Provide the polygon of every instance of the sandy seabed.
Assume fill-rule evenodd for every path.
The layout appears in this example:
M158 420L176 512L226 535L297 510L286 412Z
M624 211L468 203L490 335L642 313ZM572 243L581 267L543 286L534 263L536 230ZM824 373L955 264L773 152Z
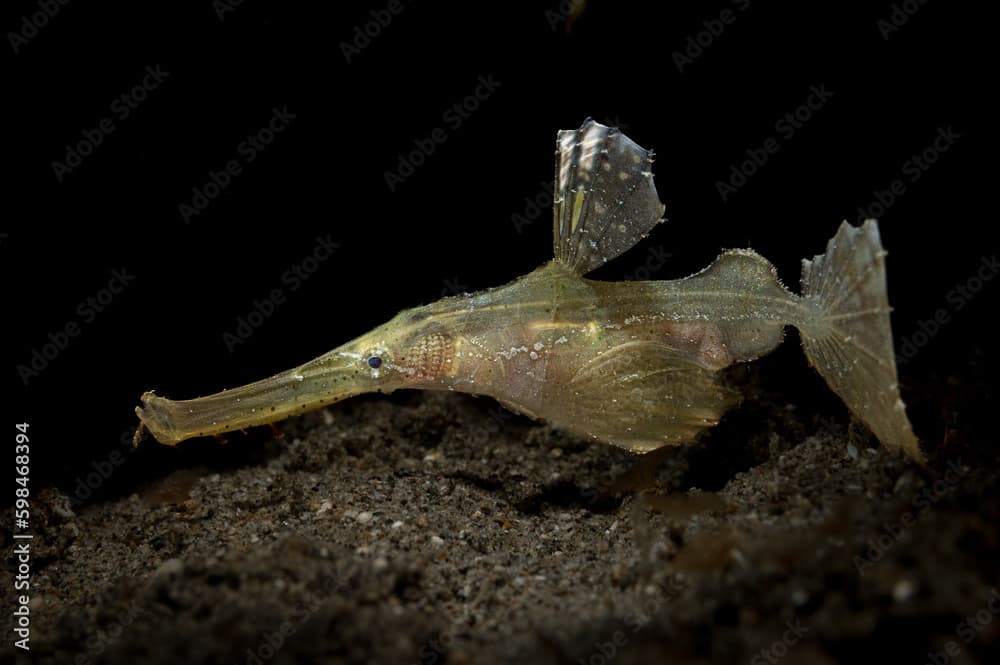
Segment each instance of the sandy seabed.
M925 469L883 450L864 429L837 418L807 416L784 395L763 392L697 443L637 457L510 414L489 400L454 394L413 393L355 399L286 423L283 438L237 437L224 450L238 460L223 467L168 470L133 493L68 509L64 496L50 490L36 509L31 662L43 663L583 663L832 663L837 662L1000 663L1000 551L997 452L964 443L943 447Z

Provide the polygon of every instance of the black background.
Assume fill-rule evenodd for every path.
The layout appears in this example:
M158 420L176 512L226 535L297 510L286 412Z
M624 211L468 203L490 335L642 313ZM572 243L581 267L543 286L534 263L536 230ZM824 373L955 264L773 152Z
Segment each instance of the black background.
M548 210L519 234L512 221L552 178L555 134L592 116L657 151L655 179L669 219L642 245L594 275L608 280L636 274L658 246L672 255L652 276L665 279L684 276L707 265L723 247L752 247L776 264L786 283L797 290L800 258L820 253L842 218L857 222L858 210L900 177L907 190L881 217L897 345L942 307L952 319L902 371L904 390L922 438L933 446L943 433L933 414L949 378L981 365L993 337L986 322L995 302L996 283L957 313L946 294L971 276L995 247L988 238L996 214L985 205L993 182L977 164L991 153L972 113L984 105L996 74L987 75L979 29L988 21L956 3L928 1L885 40L878 25L894 11L891 3L748 3L588 3L580 15L563 21L558 4L402 2L401 11L347 62L343 49L387 2L295 4L247 0L220 19L211 3L68 3L17 52L5 44L13 170L0 250L6 288L8 369L15 396L6 423L30 421L38 482L69 483L116 447L136 424L132 410L144 389L184 399L255 380L319 355L409 307L453 292L502 284L551 258L551 225ZM266 125L275 107L286 107L296 118L205 210L185 224L177 208L238 153L237 144ZM222 338L273 288L283 287L281 275L312 252L319 235L329 235L340 247L249 339L230 352ZM825 86L834 96L724 203L715 184L775 131L775 122L807 100L811 86ZM25 387L16 368L77 315L77 304L96 294L119 267L135 275L135 280ZM75 168L58 183L51 164L110 112L112 101L142 81L145 67L158 65L170 75ZM127 489L150 468L167 469L195 458L202 442L178 451L148 444L128 459L136 474L120 474L108 488ZM449 138L392 192L384 175L438 126ZM906 180L902 165L948 127L962 136L917 182ZM727 7L736 17L681 73L672 57ZM481 75L501 84L456 130L442 115L473 92ZM17 1L3 23L16 32L39 5Z

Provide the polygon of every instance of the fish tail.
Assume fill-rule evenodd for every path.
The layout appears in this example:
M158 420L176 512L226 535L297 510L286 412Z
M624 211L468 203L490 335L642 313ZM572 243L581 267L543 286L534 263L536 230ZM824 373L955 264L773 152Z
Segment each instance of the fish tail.
M857 418L864 422L885 446L895 451L901 450L920 463L925 459L905 411L905 406L900 396L890 322L890 308L887 296L884 251L881 244L877 222L871 219L856 227L844 222L829 242L825 253L803 261L802 287L807 319L799 326L804 350L810 362Z

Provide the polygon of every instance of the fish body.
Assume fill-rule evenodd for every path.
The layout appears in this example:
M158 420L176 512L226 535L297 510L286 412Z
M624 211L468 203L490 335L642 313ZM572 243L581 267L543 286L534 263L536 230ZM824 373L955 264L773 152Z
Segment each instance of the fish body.
M735 403L739 396L721 381L721 369L763 356L781 343L786 325L798 327L807 357L856 415L868 425L885 445L923 459L898 392L885 286L884 255L874 220L856 228L844 223L823 254L803 262L803 294L792 293L780 281L772 264L752 250L728 250L706 269L685 279L625 282L594 281L583 276L638 243L663 217L652 176L652 155L614 129L589 120L578 130L561 132L557 136L553 260L504 286L449 297L404 311L381 326L300 367L243 387L192 400L174 401L146 392L137 413L145 427L163 444L272 422L362 393L408 388L457 391L492 396L510 409L579 434L639 452L692 440Z

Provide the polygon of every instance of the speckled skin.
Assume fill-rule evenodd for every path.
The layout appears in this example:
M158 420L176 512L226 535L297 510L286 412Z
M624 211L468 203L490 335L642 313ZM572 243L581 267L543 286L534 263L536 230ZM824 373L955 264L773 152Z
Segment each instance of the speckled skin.
M803 263L803 296L789 293L768 261L751 250L728 250L702 272L677 281L597 282L583 276L638 243L663 216L652 178L652 155L615 130L588 120L579 130L559 132L554 211L554 260L502 287L447 298L403 312L382 326L304 365L256 383L195 400L172 401L147 392L137 413L145 427L163 444L269 423L359 394L409 388L458 391L492 396L514 411L551 422L569 431L639 452L690 441L734 404L737 395L719 382L719 371L733 363L755 360L780 344L786 325L799 327L807 357L850 408L886 445L922 459L898 392L885 285L884 258L876 224L871 219L858 229L844 223L823 254Z

